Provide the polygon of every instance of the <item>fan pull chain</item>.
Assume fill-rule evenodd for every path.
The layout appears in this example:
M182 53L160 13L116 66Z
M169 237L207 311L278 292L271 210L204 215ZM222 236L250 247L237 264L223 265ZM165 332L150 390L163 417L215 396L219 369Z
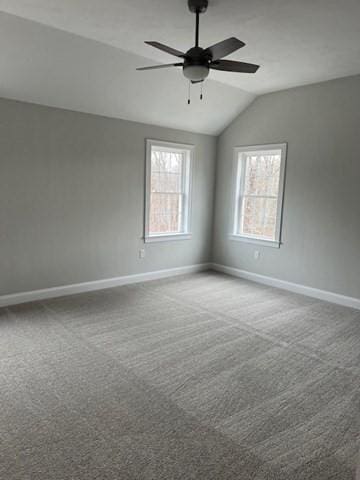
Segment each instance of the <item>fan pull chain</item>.
M188 100L187 102L189 106L191 102L191 83L189 80L188 87Z
M203 100L203 82L201 82L201 87L200 100Z

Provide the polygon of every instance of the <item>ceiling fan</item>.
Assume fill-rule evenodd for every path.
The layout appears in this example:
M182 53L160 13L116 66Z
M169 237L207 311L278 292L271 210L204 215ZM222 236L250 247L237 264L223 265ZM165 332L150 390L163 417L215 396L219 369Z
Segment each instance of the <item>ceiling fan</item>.
M191 12L196 13L195 42L195 46L191 48L185 53L155 41L146 41L145 43L172 55L182 59L181 62L139 68L136 70L147 70L172 67L182 67L184 76L189 79L192 83L198 83L203 82L208 75L210 69L232 72L247 73L255 73L259 67L258 65L242 62L227 60L223 60L224 57L245 46L243 42L234 37L229 38L204 49L199 46L199 15L207 10L208 4L208 0L188 0L188 6Z

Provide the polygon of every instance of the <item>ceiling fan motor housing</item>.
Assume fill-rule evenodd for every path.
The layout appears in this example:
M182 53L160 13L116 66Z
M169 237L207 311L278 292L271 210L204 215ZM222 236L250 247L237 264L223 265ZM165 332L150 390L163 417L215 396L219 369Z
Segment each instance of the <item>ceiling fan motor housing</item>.
M194 82L203 81L209 74L209 63L211 60L211 55L207 54L203 48L199 47L194 47L187 51L184 57L183 72L185 77Z
M188 0L188 4L189 10L193 13L202 13L206 12L208 5L208 0Z

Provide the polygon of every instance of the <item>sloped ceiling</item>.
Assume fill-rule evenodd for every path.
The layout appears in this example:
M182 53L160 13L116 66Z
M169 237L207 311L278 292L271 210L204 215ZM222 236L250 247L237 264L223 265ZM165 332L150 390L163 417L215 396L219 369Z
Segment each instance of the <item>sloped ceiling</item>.
M205 98L202 102L199 98L199 86L192 88L192 103L187 105L188 85L179 71L162 70L145 76L135 70L137 66L149 63L149 59L101 43L10 15L1 14L0 19L0 97L15 99L34 103L162 126L207 134L217 134L253 100L254 95L237 88L214 81L207 82L204 91Z
M194 16L187 10L187 0L23 0L0 0L0 10L21 18L2 13L0 20L0 37L2 52L0 59L0 95L50 105L213 134L218 133L259 94L268 92L360 73L360 4L359 0L232 0L209 0L209 9L201 18L201 45L206 46L233 35L246 42L246 46L229 58L259 63L261 68L256 75L245 75L211 71L211 80L206 80L205 101L199 102L197 89L193 88L193 102L189 108L186 102L187 84L180 71L162 70L155 72L135 72L137 66L171 62L172 57L143 44L144 40L157 40L186 51L193 43L194 31Z

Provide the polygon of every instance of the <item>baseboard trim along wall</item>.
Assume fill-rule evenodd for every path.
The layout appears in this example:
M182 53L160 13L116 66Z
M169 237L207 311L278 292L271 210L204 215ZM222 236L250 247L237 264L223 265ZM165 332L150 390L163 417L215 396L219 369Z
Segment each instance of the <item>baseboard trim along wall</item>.
M156 271L117 277L68 285L12 294L0 296L0 307L2 307L40 300L93 291L105 289L125 285L149 281L173 276L199 272L212 268L210 263L199 264Z
M9 306L29 302L93 291L125 285L143 282L180 275L199 272L211 269L215 271L274 287L283 289L337 304L353 308L360 310L360 299L354 298L315 288L278 279L215 263L204 263L200 264L155 271L111 278L37 290L0 296L0 307Z
M344 306L345 306L360 310L360 299L354 298L323 290L270 277L223 265L214 263L210 266L213 270L231 275L237 277L245 279L270 286L275 287L319 299Z

